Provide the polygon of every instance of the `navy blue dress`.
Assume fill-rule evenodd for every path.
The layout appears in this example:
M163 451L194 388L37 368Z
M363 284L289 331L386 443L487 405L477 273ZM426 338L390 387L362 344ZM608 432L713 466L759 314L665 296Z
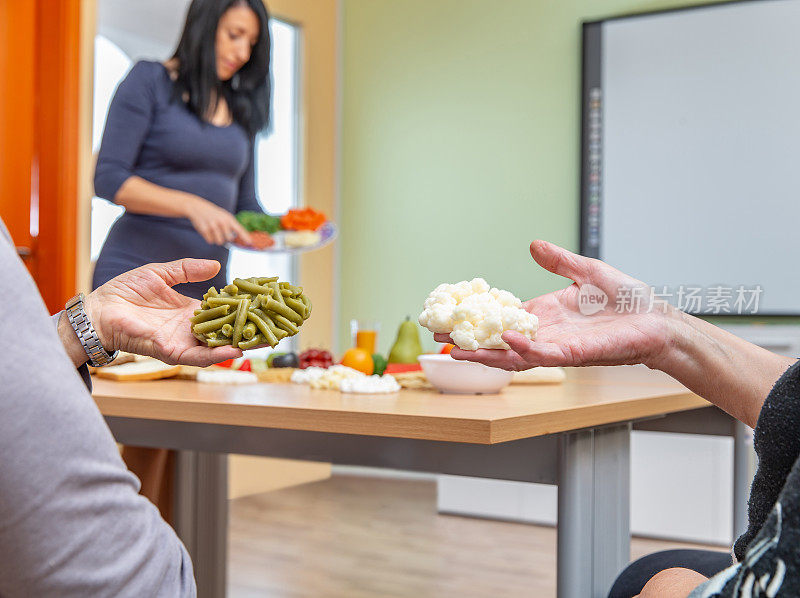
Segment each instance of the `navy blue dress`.
M164 65L158 62L142 61L136 63L118 88L110 105L94 178L96 196L112 201L122 184L131 176L135 175L160 186L195 194L233 213L243 210L262 211L255 194L253 142L244 128L237 124L220 127L201 121L181 102L172 100L172 82ZM93 288L128 270L152 262L164 262L187 257L213 259L221 263L221 271L213 280L175 286L177 291L199 299L212 283L218 288L226 285L228 251L225 247L208 244L186 218L174 218L125 212L112 226L95 266Z

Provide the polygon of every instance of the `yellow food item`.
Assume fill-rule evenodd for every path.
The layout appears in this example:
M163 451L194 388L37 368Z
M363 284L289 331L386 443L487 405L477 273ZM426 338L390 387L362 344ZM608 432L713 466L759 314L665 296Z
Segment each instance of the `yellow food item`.
M286 231L284 234L284 243L286 247L293 248L305 247L318 244L321 240L321 236L319 232L309 231L306 230L302 231Z
M372 375L374 370L374 365L372 357L368 350L357 348L351 348L345 352L341 363L345 366L353 369L368 375Z
M270 368L265 370L262 370L256 373L260 382L269 383L289 383L292 375L296 368Z
M434 388L422 371L412 371L392 374L392 375L403 389L412 389L417 390L430 389Z

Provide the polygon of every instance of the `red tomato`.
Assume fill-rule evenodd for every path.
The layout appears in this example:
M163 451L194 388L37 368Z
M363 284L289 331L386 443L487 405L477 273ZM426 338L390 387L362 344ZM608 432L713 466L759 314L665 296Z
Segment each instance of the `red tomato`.
M229 359L216 364L216 365L220 367L230 368L233 364L234 359Z
M252 371L251 363L250 360L245 360L240 364L239 371Z

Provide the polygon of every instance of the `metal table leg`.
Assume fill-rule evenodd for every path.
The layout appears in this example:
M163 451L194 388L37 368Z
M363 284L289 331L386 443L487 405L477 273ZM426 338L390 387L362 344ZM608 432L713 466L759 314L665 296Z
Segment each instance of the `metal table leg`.
M557 592L558 598L605 598L616 576L629 563L630 547L629 513L630 505L630 423L562 434L559 451Z
M755 472L757 460L753 445L753 430L737 420L734 425L734 461L733 484L733 537L734 541L747 530L748 523L748 503L750 488Z
M223 454L193 451L178 451L176 464L174 523L177 534L183 541L192 559L199 598L224 598L226 594L227 569L228 495L228 482L227 455Z

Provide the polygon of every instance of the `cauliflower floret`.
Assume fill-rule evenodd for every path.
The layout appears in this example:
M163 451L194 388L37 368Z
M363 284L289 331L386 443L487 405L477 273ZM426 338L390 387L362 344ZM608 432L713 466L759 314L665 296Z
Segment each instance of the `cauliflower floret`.
M476 341L481 348L509 348L507 344L502 340L501 336L504 330L504 319L498 314L493 314L484 318L477 327L475 334Z
M521 308L522 304L521 300L508 291L492 288L490 293L501 305L506 306Z
M439 285L429 296L425 301L424 310L419 319L420 324L432 331L437 332L448 332L452 329L453 323L451 318L452 310L457 304L455 298L445 290L441 288L448 285Z
M473 295L467 297L452 310L452 318L455 324L464 321L468 321L474 325L479 324L485 317L487 310L491 308L492 300L491 296L487 293L482 293Z
M490 287L483 278L476 278L471 281L464 281L454 284L441 284L434 289L425 301L423 311L419 317L419 323L434 333L449 333L454 343L464 350L475 350L479 348L508 349L509 347L500 337L505 330L515 330L533 340L538 328L538 318L523 308L521 300L508 291Z
M468 321L462 321L454 326L450 335L454 343L461 348L467 350L476 350L480 347L478 341L476 340L474 326Z

